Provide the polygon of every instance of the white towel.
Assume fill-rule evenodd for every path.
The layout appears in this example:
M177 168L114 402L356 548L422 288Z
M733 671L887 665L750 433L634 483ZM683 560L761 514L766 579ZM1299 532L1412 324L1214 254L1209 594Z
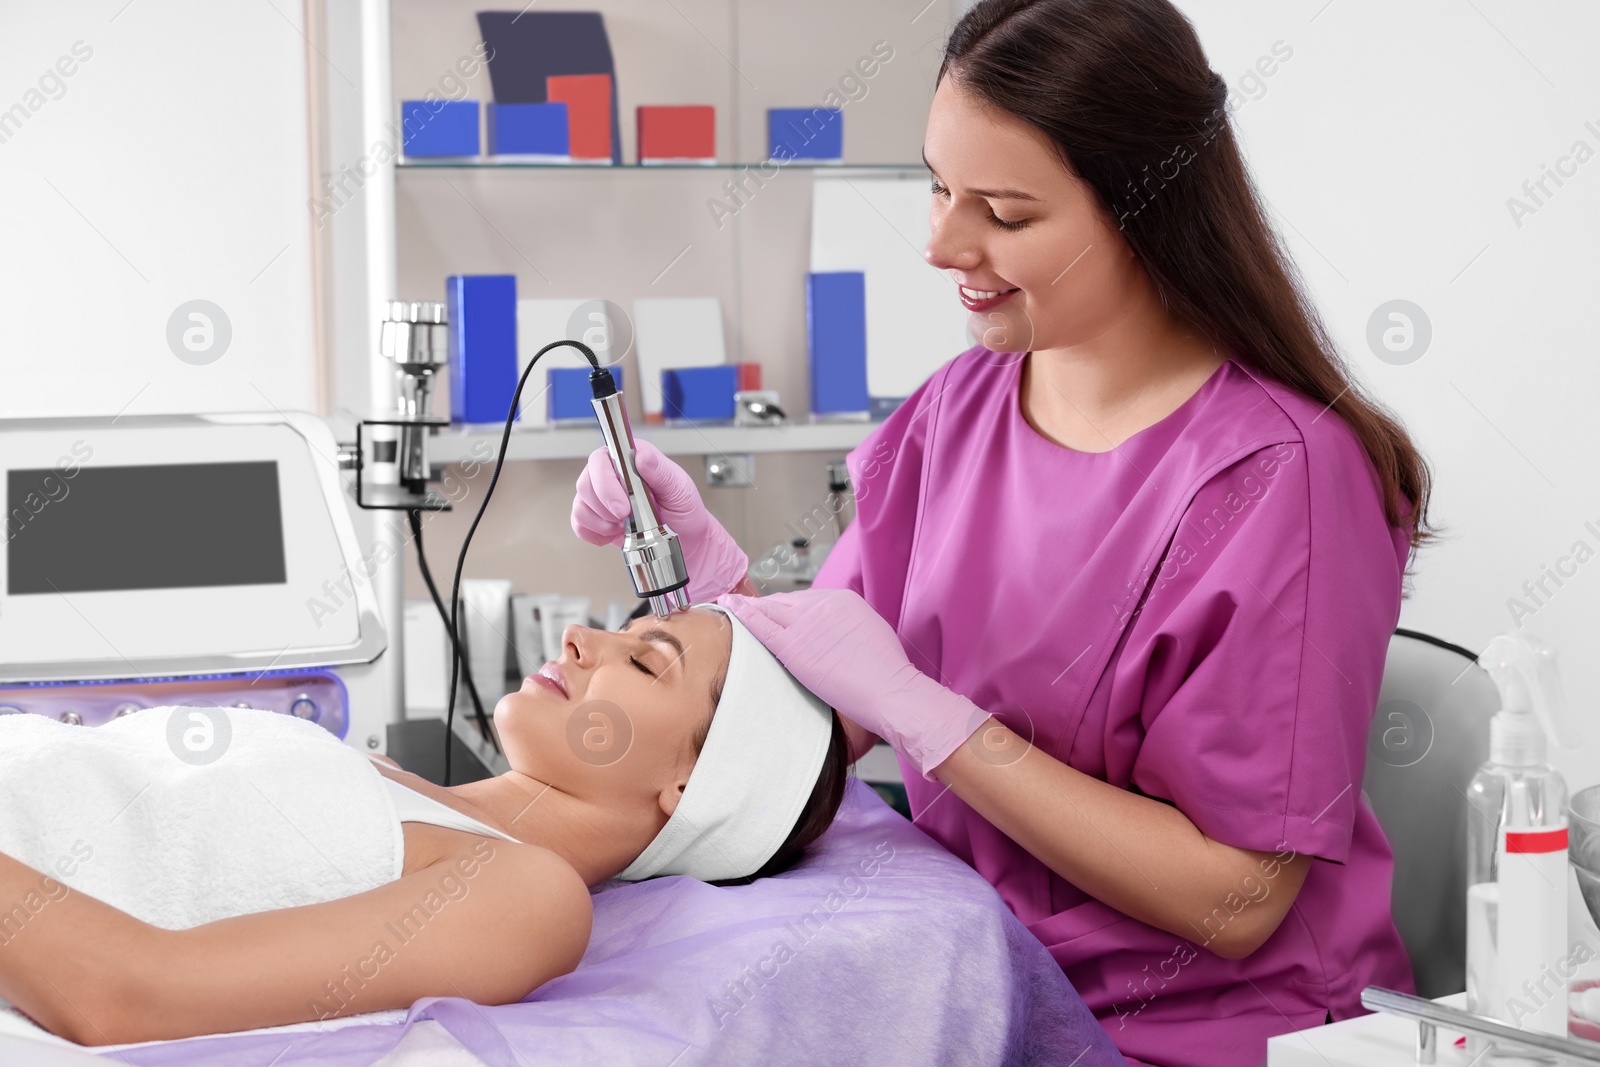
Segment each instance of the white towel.
M0 850L42 873L161 928L182 929L240 914L284 908L355 895L400 877L404 853L402 832L384 778L368 758L309 721L255 709L162 707L145 709L98 727L71 726L38 715L0 715Z

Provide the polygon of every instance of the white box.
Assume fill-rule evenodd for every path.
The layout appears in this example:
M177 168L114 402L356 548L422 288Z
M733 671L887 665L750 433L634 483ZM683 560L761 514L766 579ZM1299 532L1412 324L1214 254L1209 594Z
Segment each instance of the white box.
M567 339L579 341L590 347L603 366L618 363L625 353L611 351L612 338L626 336L626 328L620 334L611 319L610 309L616 307L598 298L586 299L522 299L517 302L518 379L538 350L554 341ZM548 426L549 369L563 367L589 367L588 361L578 350L569 346L561 346L545 354L524 387L520 406L519 425L528 429Z
M643 411L648 415L659 415L663 409L661 370L724 364L726 359L720 299L714 297L640 298L633 303L635 343L638 352L639 382Z
M429 600L406 600L404 614L404 677L406 718L427 718L444 714L448 697L449 665L449 648L444 625L433 602Z

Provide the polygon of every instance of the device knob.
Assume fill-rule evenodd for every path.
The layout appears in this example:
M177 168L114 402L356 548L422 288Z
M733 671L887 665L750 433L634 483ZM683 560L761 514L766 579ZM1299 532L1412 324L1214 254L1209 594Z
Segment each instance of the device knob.
M83 725L83 719L81 714L74 710L70 709L60 712L59 720L64 723L71 725Z
M290 713L300 718L314 721L318 716L318 704L308 696L303 694L292 702L289 709Z

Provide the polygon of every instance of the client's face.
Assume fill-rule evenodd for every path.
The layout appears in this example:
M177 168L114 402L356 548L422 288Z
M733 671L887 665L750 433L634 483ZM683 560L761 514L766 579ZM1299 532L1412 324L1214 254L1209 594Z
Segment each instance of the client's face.
M667 619L647 615L631 621L623 631L611 632L573 625L564 630L562 658L544 667L542 673L558 675L559 684L534 676L498 702L493 715L502 747L511 768L582 800L638 810L658 806L669 815L696 760L695 739L706 731L731 655L732 625L720 612L702 608L674 611Z

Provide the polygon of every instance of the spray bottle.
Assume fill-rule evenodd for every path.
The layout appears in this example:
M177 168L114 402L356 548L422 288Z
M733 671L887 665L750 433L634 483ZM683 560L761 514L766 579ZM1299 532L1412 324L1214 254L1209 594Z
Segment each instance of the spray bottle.
M1467 1009L1523 1029L1561 1036L1567 1036L1567 978L1560 967L1567 956L1567 786L1546 758L1548 735L1567 748L1576 744L1566 712L1554 651L1532 637L1512 634L1496 637L1477 659L1499 688L1502 709L1491 720L1489 761L1480 768L1469 787L1468 846Z

